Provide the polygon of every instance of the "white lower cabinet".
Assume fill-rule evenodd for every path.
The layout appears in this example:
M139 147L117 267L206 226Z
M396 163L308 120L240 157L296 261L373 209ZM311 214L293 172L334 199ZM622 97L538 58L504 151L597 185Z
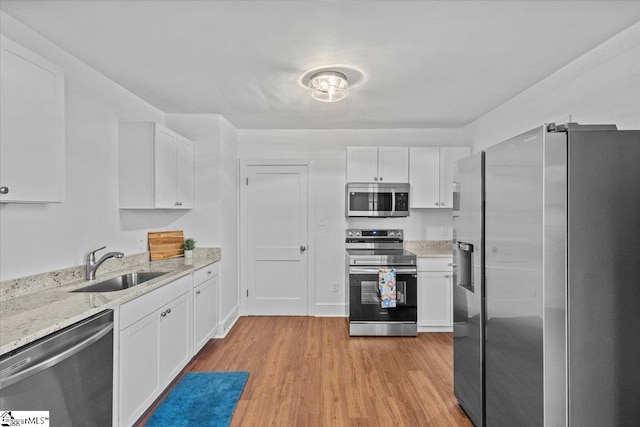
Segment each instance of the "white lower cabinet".
M418 304L418 332L445 332L452 331L452 272L451 268L452 259L428 259L424 260L420 259L418 262L418 286L417 290Z
M193 343L194 348L192 353L197 354L217 331L218 327L218 263L214 263L194 272L193 308L194 306L193 319L193 332L194 336Z
M188 275L124 304L120 308L119 365L119 426L130 426L137 420L190 360L192 353L191 330L191 304L192 276Z
M160 391L159 369L160 365L160 354L158 350L158 344L160 340L160 324L157 313L153 313L120 332L120 385L119 400L120 420L119 425L132 425L152 402Z
M160 314L160 338L159 342L160 364L160 382L166 385L174 379L191 358L191 343L189 338L190 332L189 324L190 312L189 308L190 300L190 293L187 293L168 304ZM163 317L162 313L166 313Z

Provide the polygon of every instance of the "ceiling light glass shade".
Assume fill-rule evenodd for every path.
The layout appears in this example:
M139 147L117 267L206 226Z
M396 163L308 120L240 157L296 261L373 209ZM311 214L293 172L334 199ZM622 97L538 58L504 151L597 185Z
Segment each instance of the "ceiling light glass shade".
M348 84L346 75L342 73L334 71L321 71L311 76L309 82L309 89L313 98L319 101L326 102L335 102L344 99L348 94Z

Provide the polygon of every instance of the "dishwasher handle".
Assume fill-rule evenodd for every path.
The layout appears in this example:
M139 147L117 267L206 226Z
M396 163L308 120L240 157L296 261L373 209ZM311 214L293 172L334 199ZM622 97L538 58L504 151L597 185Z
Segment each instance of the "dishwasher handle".
M0 389L4 388L57 364L80 352L99 340L113 330L113 323L109 323L108 325L91 336L80 342L48 359L41 362L22 371L17 372L4 378L0 378Z

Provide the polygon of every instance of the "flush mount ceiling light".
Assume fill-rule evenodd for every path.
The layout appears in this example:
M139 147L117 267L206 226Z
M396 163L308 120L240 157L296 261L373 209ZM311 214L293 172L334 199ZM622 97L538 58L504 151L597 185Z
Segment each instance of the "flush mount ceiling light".
M318 101L327 102L335 102L344 99L348 94L348 84L347 77L345 74L335 71L321 71L311 75L309 82L309 88L311 96Z
M349 90L355 88L364 82L364 73L360 70L354 67L345 65L331 65L313 69L308 71L300 77L299 84L310 92L311 96L315 99L322 102L336 102L342 100L349 94Z

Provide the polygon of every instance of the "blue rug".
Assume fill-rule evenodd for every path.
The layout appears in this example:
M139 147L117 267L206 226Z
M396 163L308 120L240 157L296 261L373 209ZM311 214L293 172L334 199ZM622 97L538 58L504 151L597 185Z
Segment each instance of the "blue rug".
M160 427L173 426L206 426L225 427L229 426L231 419L250 372L192 372L186 374L170 392L166 398L154 412L145 425L151 427L156 426Z

